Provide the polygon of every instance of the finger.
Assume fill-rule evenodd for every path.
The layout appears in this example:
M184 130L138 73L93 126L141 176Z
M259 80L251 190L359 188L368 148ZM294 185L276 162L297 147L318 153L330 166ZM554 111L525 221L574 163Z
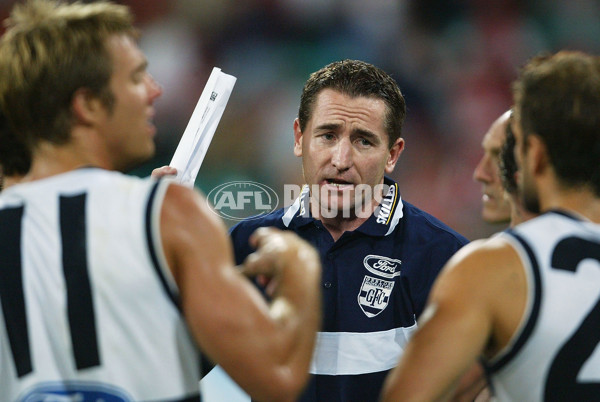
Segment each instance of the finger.
M177 169L173 167L167 166L161 166L163 167L156 168L152 171L151 176L154 178L159 178L167 176L175 176L177 173Z
M259 285L264 288L265 287L268 285L272 278L267 277L264 275L259 275L256 277L256 281L258 284Z
M260 227L253 232L249 239L250 244L255 248L258 248L264 245L274 243L278 244L287 243L284 239L286 236L285 232L277 228L273 227Z
M265 293L270 297L274 297L279 288L279 280L276 278L272 278L269 282L264 285Z
M275 259L275 254L267 252L264 252L259 249L259 250L251 254L246 258L241 267L241 272L245 275L250 277L254 277L260 275L264 275L270 277L275 270L275 265L277 262Z

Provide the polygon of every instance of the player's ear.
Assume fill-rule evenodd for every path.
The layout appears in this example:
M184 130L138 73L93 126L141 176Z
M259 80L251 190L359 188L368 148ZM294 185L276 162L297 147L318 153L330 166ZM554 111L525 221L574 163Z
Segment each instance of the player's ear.
M548 166L548 162L549 162L546 144L543 141L538 135L532 133L527 136L529 159L532 164L532 172L536 173L540 173L544 171Z
M388 158L386 162L385 168L385 172L389 174L394 170L396 164L399 159L400 155L404 151L405 142L403 138L399 136L395 141L391 148L390 147Z
M294 155L301 157L302 155L302 142L303 134L300 128L300 123L298 118L297 117L294 121L293 130L294 128Z
M104 106L98 97L94 96L88 88L80 88L74 92L72 99L72 110L76 123L87 125L92 125L94 121L98 118L98 113L105 108Z

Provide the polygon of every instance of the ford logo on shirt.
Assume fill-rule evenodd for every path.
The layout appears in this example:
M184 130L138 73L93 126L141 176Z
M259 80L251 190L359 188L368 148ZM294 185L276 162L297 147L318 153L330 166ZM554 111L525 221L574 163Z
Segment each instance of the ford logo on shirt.
M387 278L393 278L401 274L400 268L401 262L400 260L394 259L387 257L375 255L368 255L364 258L363 263L366 269L373 274Z

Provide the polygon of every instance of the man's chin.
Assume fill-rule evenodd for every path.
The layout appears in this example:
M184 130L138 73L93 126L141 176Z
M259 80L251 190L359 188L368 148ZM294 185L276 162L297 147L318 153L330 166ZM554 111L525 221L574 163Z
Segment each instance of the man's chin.
M153 148L147 150L147 152L140 153L137 155L131 157L126 161L124 161L120 167L114 170L117 170L123 172L128 172L138 168L153 158L155 154L155 149Z
M510 214L503 214L486 212L484 211L482 215L482 219L487 223L492 224L504 224L509 222L510 220Z

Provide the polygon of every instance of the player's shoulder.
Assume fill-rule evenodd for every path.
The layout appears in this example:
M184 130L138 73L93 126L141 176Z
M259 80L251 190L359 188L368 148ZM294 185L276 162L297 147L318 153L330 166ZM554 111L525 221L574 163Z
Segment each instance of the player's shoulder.
M468 239L453 229L447 224L429 213L408 202L403 201L403 218L406 223L406 231L425 240L434 241L438 240L463 245L470 243Z
M497 319L505 323L507 317L518 317L515 322L519 322L521 316L517 311L524 306L528 290L527 269L523 262L520 254L504 236L493 236L487 239L476 240L466 245L456 253L447 263L438 279L442 290L439 295L449 290L448 296L464 300L465 295L468 295L468 303L483 306Z
M448 269L453 270L461 270L467 276L479 273L483 276L490 276L495 273L503 276L510 275L511 270L521 269L521 265L518 252L505 236L495 235L489 238L474 240L460 249L449 261L448 265Z
M210 207L203 194L198 189L185 186L175 182L167 178L165 179L160 179L156 181L156 188L158 193L164 193L163 209L179 212L183 216L188 215L190 219L195 215L199 213L204 216L217 218L217 214Z
M169 180L160 179L157 183L157 194L154 202L157 206L153 208L152 216L160 218L161 237L169 244L178 243L173 246L178 249L179 244L187 244L193 248L200 244L211 244L215 247L227 247L225 244L227 237L225 224L215 211L211 207L202 193L198 189L185 186ZM160 207L160 213L156 212Z

